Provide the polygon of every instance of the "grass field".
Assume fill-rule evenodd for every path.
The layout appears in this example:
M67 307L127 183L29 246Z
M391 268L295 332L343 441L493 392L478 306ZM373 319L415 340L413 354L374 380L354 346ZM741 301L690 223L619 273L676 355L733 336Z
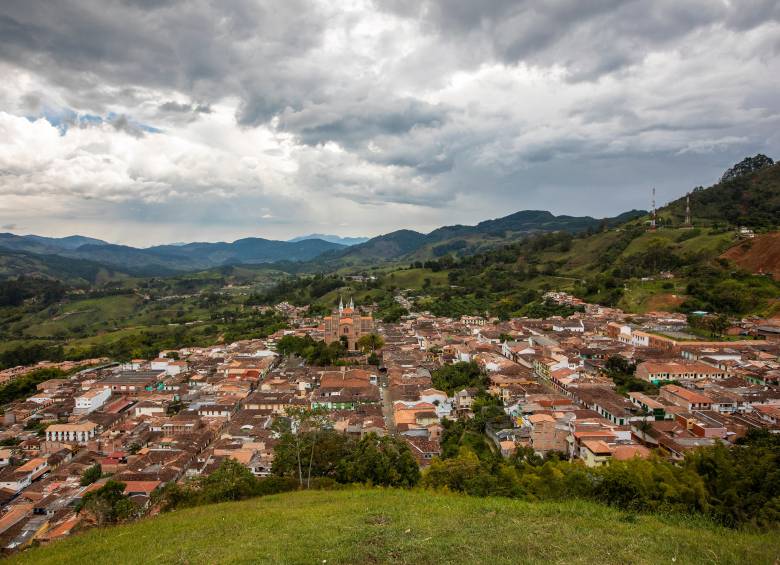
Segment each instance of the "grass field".
M753 565L776 563L780 553L780 537L769 534L755 534L726 530L695 519L628 514L599 505L577 501L562 503L533 503L493 498L480 499L460 495L373 489L352 489L343 491L316 491L300 492L179 511L126 526L93 531L12 557L8 563L58 564L63 563L178 563L201 564L228 563L412 563L416 565L447 563L546 563L630 563L634 564L747 563Z

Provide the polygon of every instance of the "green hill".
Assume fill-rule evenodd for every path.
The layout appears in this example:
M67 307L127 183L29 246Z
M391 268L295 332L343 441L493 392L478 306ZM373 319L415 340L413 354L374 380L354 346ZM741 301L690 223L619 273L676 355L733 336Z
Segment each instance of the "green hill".
M780 555L780 537L772 534L758 534L724 529L696 519L630 514L588 502L531 503L495 498L482 498L418 491L354 489L342 491L311 491L286 494L178 511L125 526L94 530L48 546L27 551L10 559L10 563L297 563L414 563L418 565L445 563L749 563L775 563Z
M699 225L718 225L746 226L756 228L776 228L780 222L780 163L772 164L772 160L762 155L747 158L727 171L720 182L706 189L698 186L690 195L690 204L693 221ZM684 196L659 209L659 217L670 221L678 225L684 221L686 200Z
M20 276L37 277L61 280L66 283L81 286L125 279L129 276L128 270L88 260L68 258L52 254L41 254L25 251L14 250L0 247L0 280ZM133 273L142 276L146 274L142 271Z

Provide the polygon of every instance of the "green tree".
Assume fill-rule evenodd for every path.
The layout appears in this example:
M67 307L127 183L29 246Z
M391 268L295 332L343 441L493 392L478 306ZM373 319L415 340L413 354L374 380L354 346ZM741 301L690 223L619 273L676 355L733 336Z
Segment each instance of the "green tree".
M140 515L140 509L124 493L125 483L109 480L100 488L85 495L77 508L77 512L86 512L91 515L99 526L130 520Z
M358 348L365 353L374 352L378 349L381 349L384 345L384 339L376 333L371 333L360 337L357 342Z
M420 478L419 467L407 444L402 440L389 436L380 437L372 433L364 436L357 444L352 452L340 462L338 470L338 481L346 483L367 483L373 485L400 487L411 487L417 484Z
M201 479L198 484L200 489L198 498L200 503L210 503L241 500L258 495L258 481L248 468L231 458L224 459L218 469L209 475Z
M96 462L96 464L84 470L81 476L80 482L81 486L87 486L99 480L102 476L102 468L100 464Z
M323 433L323 429L328 422L326 412L322 409L288 408L285 419L279 419L275 422L276 430L282 432L281 444L288 447L289 454L280 453L287 456L282 460L291 459L296 471L300 486L304 487L304 477L307 488L310 486L315 460L318 453L319 441ZM283 473L280 466L275 467L279 473Z
M487 383L487 378L475 362L460 362L450 365L446 365L432 372L432 384L437 388L445 391L451 395L460 390L471 387L484 388Z
M301 486L311 484L311 478L322 477L336 478L338 463L349 454L354 447L354 441L346 435L331 430L311 431L294 434L287 430L280 438L274 449L273 473L278 476L295 477ZM307 461L307 454L311 454L311 460Z

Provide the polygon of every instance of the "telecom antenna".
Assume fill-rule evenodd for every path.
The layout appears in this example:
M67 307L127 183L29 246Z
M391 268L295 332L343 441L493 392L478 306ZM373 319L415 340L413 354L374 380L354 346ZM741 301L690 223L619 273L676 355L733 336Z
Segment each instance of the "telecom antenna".
M652 231L656 230L657 224L656 219L657 221L656 200L655 193L655 189L653 186L652 191L652 208L651 223L650 228Z
M685 226L688 227L692 227L691 215L690 208L690 194L689 192L686 196L686 201L685 222Z

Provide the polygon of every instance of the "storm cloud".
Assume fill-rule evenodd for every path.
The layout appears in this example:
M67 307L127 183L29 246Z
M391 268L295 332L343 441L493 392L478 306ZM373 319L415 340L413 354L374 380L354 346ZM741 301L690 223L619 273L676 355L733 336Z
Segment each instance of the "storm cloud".
M662 201L716 180L724 169L748 154L780 155L780 104L775 76L780 76L780 6L775 1L630 1L422 0L287 1L65 0L58 2L10 0L0 10L0 223L52 235L78 233L138 244L195 239L229 239L252 235L282 238L315 231L369 236L399 228L430 229L443 224L470 223L531 207L559 213L605 215L648 206L649 187L655 186Z

